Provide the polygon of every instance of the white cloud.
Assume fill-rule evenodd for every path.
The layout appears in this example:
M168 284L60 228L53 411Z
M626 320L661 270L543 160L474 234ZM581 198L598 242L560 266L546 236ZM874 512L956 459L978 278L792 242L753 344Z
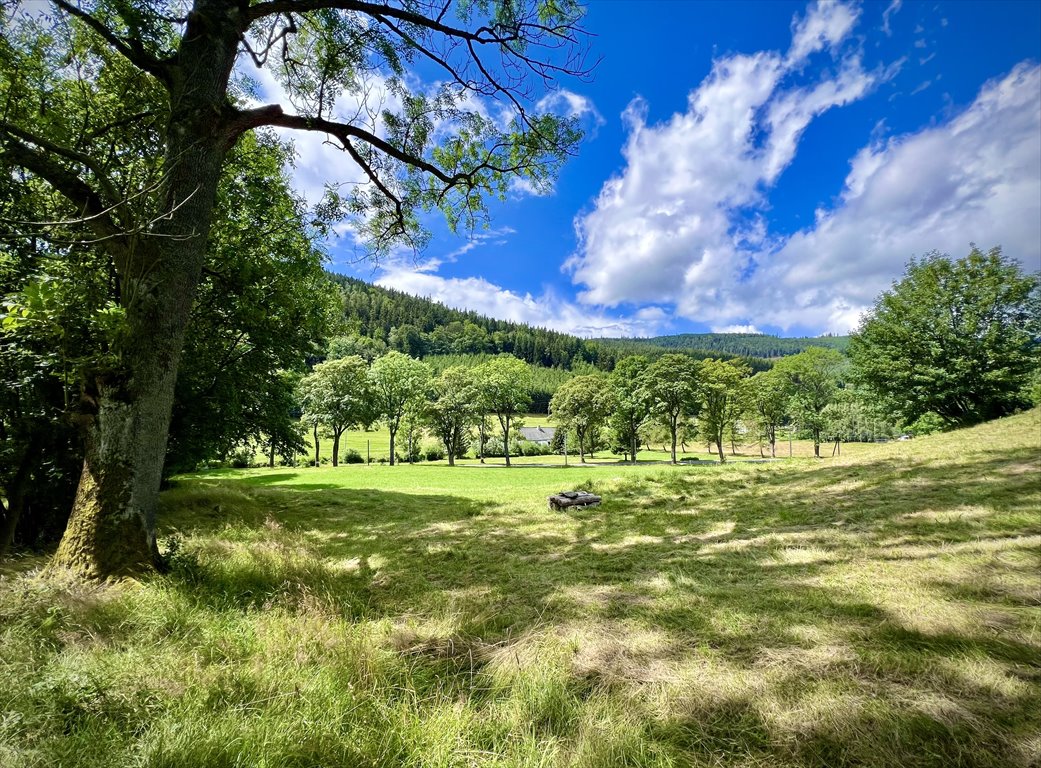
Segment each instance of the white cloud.
M602 126L605 121L590 98L563 88L559 88L550 92L536 103L536 108L541 112L548 112L590 123L594 126Z
M833 210L821 210L814 227L793 235L746 287L746 314L758 305L760 321L785 327L796 324L836 331L848 331L911 257L936 249L959 257L967 253L970 240L985 248L1002 244L1004 253L1035 269L1041 262L1041 99L1041 67L1020 65L1004 78L985 85L972 105L946 124L866 147L854 157L841 199Z
M709 312L728 312L729 299L721 289L749 265L740 249L763 244L766 228L747 213L762 206L764 188L775 181L792 160L802 133L815 115L863 96L880 77L863 71L858 52L841 58L838 73L810 84L791 84L793 69L806 55L826 45L835 47L849 32L856 12L833 3L818 3L794 28L792 48L787 57L772 51L716 59L710 74L688 97L688 109L659 125L646 124L646 105L637 98L622 115L630 133L623 149L627 167L603 186L592 210L575 220L580 249L564 264L576 283L586 286L579 298L584 304L614 306L624 303L669 302L678 304L684 315L703 321Z
M711 329L713 333L730 333L753 334L758 334L762 332L754 325L748 324L738 325L714 326Z
M623 116L628 128L623 169L605 183L590 209L575 219L578 248L564 266L580 289L579 301L593 307L672 305L677 315L718 328L748 326L815 332L851 330L876 296L901 274L908 258L936 249L963 256L972 240L982 247L1001 244L1007 254L1035 266L1041 259L1041 68L1024 64L1002 79L984 85L974 103L945 122L883 142L878 133L854 158L835 203L817 210L814 224L787 237L767 231L763 219L771 186L793 160L804 128L825 110L859 99L898 67L865 73L856 50L843 54L836 71L814 83L790 84L795 73L785 65L794 57L766 51L715 60L711 74L689 95L687 109L658 124L647 124L647 104L635 99ZM806 30L839 27L813 20L811 16L796 25L796 40L835 40Z
M805 18L793 20L793 39L788 55L788 65L797 66L813 53L828 48L834 48L847 36L856 22L859 15L859 9L851 5L840 3L835 0L819 0Z
M668 327L668 312L658 307L646 307L628 317L622 318L582 307L547 290L538 296L508 290L481 277L449 278L401 266L388 268L375 280L376 284L437 301L455 309L471 310L490 317L524 323L585 337L622 336L630 337L655 335Z
M883 25L882 30L887 37L892 35L892 31L890 25L890 20L891 16L898 12L902 5L902 0L891 0L891 1L883 13Z

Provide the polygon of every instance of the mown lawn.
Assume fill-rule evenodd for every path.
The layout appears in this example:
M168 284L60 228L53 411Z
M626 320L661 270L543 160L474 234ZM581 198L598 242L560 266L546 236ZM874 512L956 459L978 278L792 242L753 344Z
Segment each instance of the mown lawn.
M0 766L1031 766L1041 762L1041 420L1036 411L963 432L847 451L841 458L684 467L482 468L421 465L227 471L182 478L164 497L164 546L174 548L172 573L137 584L98 588L42 582L23 561L0 579ZM576 486L604 494L604 505L566 515L548 511L547 494Z

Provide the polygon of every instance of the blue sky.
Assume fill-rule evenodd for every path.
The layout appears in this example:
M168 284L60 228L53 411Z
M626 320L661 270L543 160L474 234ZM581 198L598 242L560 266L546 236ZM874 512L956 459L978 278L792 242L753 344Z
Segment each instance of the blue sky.
M593 0L584 23L602 60L590 83L562 82L556 109L578 115L589 133L577 157L567 164L550 194L539 196L518 188L503 202L492 202L490 229L454 236L435 222L433 240L419 259L391 258L378 265L353 263L350 235L329 245L335 270L489 315L591 336L746 330L792 335L849 332L878 293L901 275L908 259L935 249L960 257L973 241L983 249L996 245L1034 271L1041 262L1041 2L714 2ZM315 137L298 138L297 184L310 198L344 161Z

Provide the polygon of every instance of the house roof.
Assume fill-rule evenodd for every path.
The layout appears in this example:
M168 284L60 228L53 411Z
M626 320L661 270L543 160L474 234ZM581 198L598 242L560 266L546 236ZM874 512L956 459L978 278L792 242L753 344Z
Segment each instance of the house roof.
M548 441L552 440L556 430L556 427L540 427L523 427L519 429L520 435L523 439L531 441Z

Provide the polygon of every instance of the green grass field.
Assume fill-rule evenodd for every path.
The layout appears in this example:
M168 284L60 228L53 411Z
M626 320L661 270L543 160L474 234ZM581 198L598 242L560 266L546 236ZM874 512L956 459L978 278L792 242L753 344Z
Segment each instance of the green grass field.
M930 766L1037 766L1041 756L1041 412L1036 410L970 430L884 445L848 446L840 458L697 466L454 468L433 464L209 472L181 478L163 496L163 544L174 549L172 573L140 583L91 588L41 581L30 557L6 566L0 587L0 766ZM602 506L563 514L546 509L547 494L579 486L604 495Z

